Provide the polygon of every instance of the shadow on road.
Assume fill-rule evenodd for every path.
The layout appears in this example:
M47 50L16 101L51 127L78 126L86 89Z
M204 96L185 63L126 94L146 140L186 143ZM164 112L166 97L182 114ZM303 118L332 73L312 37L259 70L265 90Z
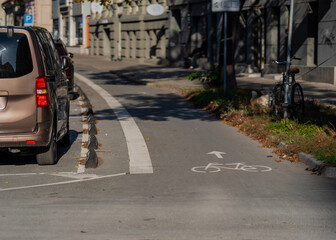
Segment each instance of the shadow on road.
M195 119L203 121L217 121L217 119L207 114L201 112L183 97L174 93L158 93L154 95L150 95L140 93L136 94L126 94L112 95L123 103L127 101L125 106L132 116L143 120L160 121L166 121L170 118L176 118L184 120L195 120ZM84 73L91 80L100 85L143 85L146 81L139 75L135 76L137 80L126 80L123 78L118 77L114 74L110 72L98 72L94 73L89 71L81 70L80 73ZM95 110L95 117L99 120L116 120L116 117L113 111L109 109L102 110ZM158 79L165 75L158 72L154 72L153 77L157 76ZM181 73L175 73L178 75Z
M26 156L8 153L9 152L0 152L0 165L15 165L19 166L24 165L33 165L37 164L36 157L33 155L26 155ZM59 159L68 152L72 145L76 140L79 134L77 131L71 130L70 131L70 145L65 147L58 147L58 159Z

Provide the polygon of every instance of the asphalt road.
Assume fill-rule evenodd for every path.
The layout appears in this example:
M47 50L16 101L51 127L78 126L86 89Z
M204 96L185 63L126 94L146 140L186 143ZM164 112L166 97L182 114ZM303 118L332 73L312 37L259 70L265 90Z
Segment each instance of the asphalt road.
M97 169L87 169L81 174L76 174L81 151L82 127L78 99L72 102L71 118L72 144L69 149L59 149L64 153L56 166L38 167L32 158L10 158L1 154L0 175L0 223L1 239L155 239L306 239L336 239L336 180L312 175L304 170L305 165L276 161L277 157L268 149L260 148L258 143L214 118L206 112L196 108L180 96L167 90L141 85L123 80L108 72L98 72L93 69L76 69L83 78L77 75L76 82L86 94L94 107L100 145L98 152L100 164ZM151 167L153 173L140 174L138 170L147 170ZM143 153L147 148L149 159Z

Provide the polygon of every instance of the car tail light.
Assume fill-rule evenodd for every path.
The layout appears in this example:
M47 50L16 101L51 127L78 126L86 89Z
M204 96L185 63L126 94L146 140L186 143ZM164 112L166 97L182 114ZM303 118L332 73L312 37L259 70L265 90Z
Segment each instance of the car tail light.
M47 83L47 79L44 75L43 77L40 77L36 78L36 103L37 107L44 107L49 106L49 97Z
M35 140L28 140L27 139L26 144L35 144Z

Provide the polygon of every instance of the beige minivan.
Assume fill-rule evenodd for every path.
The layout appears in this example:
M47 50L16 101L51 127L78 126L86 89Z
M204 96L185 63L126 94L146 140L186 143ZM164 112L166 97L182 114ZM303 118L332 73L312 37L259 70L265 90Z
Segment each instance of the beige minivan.
M46 29L37 27L0 27L0 151L4 151L16 154L35 154L38 165L47 165L57 163L57 144L69 145L70 141L69 136L69 98L68 93L67 80L63 70L67 61L62 62L59 57L51 35Z

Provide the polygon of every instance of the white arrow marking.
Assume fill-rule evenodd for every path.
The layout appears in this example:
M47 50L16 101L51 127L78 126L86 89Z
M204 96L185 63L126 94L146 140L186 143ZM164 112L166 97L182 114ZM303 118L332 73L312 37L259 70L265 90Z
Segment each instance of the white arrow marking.
M210 154L216 155L216 157L222 159L223 158L222 155L227 154L225 152L214 151L207 153Z

